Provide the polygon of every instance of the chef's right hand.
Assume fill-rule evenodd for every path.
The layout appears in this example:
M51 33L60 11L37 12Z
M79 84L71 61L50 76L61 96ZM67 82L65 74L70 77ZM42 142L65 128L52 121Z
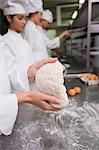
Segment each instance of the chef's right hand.
M62 109L64 108L62 107L63 108L58 108L58 109L51 106L50 103L57 104L61 101L57 98L53 96L50 96L40 92L36 91L30 91L32 92L28 92L20 93L16 94L18 101L18 103L29 103L44 110L57 111L61 110Z
M62 32L59 37L60 39L60 40L64 38L65 36L69 36L71 34L71 30L67 30L63 32Z
M61 110L62 108L63 110L63 107L59 109L60 108L57 109L51 106L50 103L58 104L60 101L59 99L53 96L50 96L43 93L36 91L34 91L30 93L31 101L28 102L30 103L35 106L36 106L44 110L57 111Z

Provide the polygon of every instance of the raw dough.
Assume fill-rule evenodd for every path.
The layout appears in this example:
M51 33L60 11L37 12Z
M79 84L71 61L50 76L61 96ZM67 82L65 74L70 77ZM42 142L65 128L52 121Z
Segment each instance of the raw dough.
M44 93L50 95L57 97L61 100L60 104L51 104L53 107L58 108L67 106L67 105L69 102L68 97L67 95L65 86L63 85L64 81L63 76L63 65L58 61L54 63L50 63L43 66L37 71L36 78L36 86L39 91Z

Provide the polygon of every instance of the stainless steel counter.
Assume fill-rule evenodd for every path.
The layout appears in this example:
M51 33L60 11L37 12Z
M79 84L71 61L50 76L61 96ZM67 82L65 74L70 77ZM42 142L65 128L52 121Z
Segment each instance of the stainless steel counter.
M72 87L75 86L81 86L82 90L81 94L69 99L70 99L70 103L65 109L58 113L45 112L29 105L24 105L20 107L18 116L13 132L11 136L0 136L0 150L99 150L99 86L95 86L89 87L80 81L80 80L76 78L74 79L67 79L65 80L65 84L67 87L67 89Z

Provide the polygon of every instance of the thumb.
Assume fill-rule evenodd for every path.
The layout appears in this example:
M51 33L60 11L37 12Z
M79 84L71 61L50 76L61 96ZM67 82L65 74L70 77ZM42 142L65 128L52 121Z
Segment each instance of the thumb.
M58 59L59 58L53 58L51 57L43 60L43 64L52 63L56 62Z
M55 63L58 59L59 58L55 58L49 57L51 58L43 59L36 64L37 68L38 69L44 65L48 63Z

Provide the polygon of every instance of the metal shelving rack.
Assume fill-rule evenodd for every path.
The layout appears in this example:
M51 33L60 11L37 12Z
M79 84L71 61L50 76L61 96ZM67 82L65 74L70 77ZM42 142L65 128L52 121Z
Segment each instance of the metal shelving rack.
M90 66L90 56L91 42L91 33L99 33L99 23L97 23L93 21L92 20L92 7L94 3L99 3L99 0L88 0L88 22L87 37L87 58L86 65L88 69ZM98 54L99 56L99 52L94 53L97 55Z

